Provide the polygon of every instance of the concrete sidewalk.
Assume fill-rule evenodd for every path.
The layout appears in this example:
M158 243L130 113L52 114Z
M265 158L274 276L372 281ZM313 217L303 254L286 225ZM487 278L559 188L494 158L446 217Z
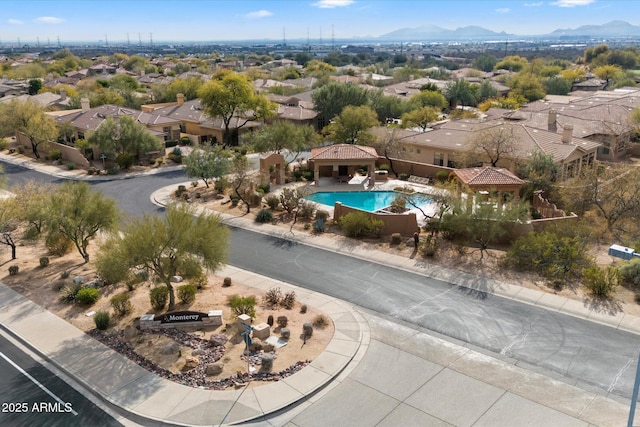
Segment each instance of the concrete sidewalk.
M335 327L334 336L324 351L302 370L278 382L264 382L255 387L217 391L189 387L161 378L93 339L80 330L40 307L4 285L0 285L0 324L37 351L49 361L109 403L139 417L165 425L214 425L235 423L260 417L288 406L304 398L329 382L353 361L357 363L356 353L367 346L370 338L367 321L349 305L330 297L228 266L219 272L237 282L265 291L275 286L280 287L284 293L294 289L299 302L317 308L331 318Z

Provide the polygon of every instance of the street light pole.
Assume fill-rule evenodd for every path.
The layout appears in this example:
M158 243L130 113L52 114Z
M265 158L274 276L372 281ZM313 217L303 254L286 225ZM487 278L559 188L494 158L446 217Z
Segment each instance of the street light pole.
M638 361L635 378L630 408L630 410L627 427L633 427L634 416L635 414L636 405L638 398L638 394L640 386L640 353L639 351Z

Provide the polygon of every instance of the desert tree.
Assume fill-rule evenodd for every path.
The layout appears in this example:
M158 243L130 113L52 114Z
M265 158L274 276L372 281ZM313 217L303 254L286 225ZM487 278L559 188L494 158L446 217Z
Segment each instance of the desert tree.
M510 125L504 124L499 125L486 128L475 134L471 140L466 151L462 156L462 163L472 165L478 161L479 155L483 161L487 161L492 167L496 167L498 163L501 159L510 158L514 153L516 149L516 136L514 132L514 128Z
M430 106L427 106L408 112L402 115L402 127L407 128L412 127L416 127L420 128L422 132L425 132L429 126L429 124L434 122L438 120L439 115L439 111L435 108Z
M202 179L206 187L209 188L209 183L214 179L219 178L228 173L231 164L229 152L220 147L215 147L205 143L204 145L194 148L188 155L184 157L183 162L185 169L185 174L190 178Z
M246 76L227 70L218 72L197 91L204 111L213 119L220 117L223 123L223 142L224 146L237 145L237 141L233 140L233 133L231 127L233 119L238 119L234 129L239 129L246 125L249 121L260 120L274 116L276 112L276 106L262 94L256 94L250 80Z
M350 106L356 107L369 104L369 92L365 89L353 84L349 84L332 82L313 92L312 97L314 104L314 110L317 111L320 119L327 123L342 112L345 107Z
M34 156L39 160L40 156L38 148L46 145L57 138L58 134L58 129L54 119L46 115L43 110L33 101L20 101L14 100L3 106L0 112L0 130L4 135L8 132L20 133L24 135L29 139Z
M250 213L250 204L245 195L246 186L249 180L251 170L248 158L244 155L238 154L233 159L231 165L232 182L231 182L233 190L236 195L245 205L246 213Z
M43 231L45 226L48 209L52 195L56 192L53 185L44 183L38 183L34 181L29 181L11 188L11 192L15 194L14 201L20 207L18 214L21 220L25 222L28 228L27 234L35 237L40 235Z
M367 130L379 124L375 111L369 106L364 105L362 106L346 106L339 115L335 117L332 123L326 126L323 130L327 137L337 143L368 145L375 139Z
M246 140L247 145L251 146L253 150L260 153L269 152L280 153L285 150L294 154L293 162L299 157L301 153L319 144L321 138L310 125L297 125L289 121L277 121L272 124L263 127L258 130L251 133Z
M197 216L194 207L182 204L169 204L164 215L148 215L128 221L121 232L109 234L105 242L101 247L96 258L96 264L99 275L111 283L116 283L126 278L133 268L144 268L156 275L169 290L169 311L173 310L175 303L175 293L171 278L177 275L192 276L202 272L202 267L213 272L225 262L227 254L229 230L221 221L218 215L208 213Z
M46 216L46 228L48 232L60 234L73 242L86 264L89 260L89 254L87 250L90 241L100 232L111 230L115 228L120 216L115 200L104 196L101 192L91 188L89 184L82 182L66 182L55 192L49 201Z

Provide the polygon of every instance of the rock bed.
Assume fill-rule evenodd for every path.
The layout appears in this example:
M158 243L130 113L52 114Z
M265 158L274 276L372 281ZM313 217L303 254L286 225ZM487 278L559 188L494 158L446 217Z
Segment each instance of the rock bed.
M139 337L149 334L164 334L179 343L187 347L192 348L199 359L199 364L193 369L183 373L176 374L160 366L139 354L135 350L124 338L124 330L118 330L111 332L105 332L97 329L93 329L86 333L90 336L123 355L147 370L166 379L191 387L215 390L222 390L255 380L262 381L278 381L293 374L309 364L310 360L300 361L279 372L266 372L244 373L239 372L224 379L214 380L207 379L205 371L207 365L216 362L222 358L225 351L223 345L214 345L210 341L195 336L189 333L175 329L141 331ZM257 365L261 364L262 352L255 352L248 356L250 363ZM247 360L245 355L242 360ZM275 359L275 350L273 353Z

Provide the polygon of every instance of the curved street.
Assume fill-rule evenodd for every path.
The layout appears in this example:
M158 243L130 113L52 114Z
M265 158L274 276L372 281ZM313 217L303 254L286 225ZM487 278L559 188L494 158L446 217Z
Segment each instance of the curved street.
M630 397L632 389L638 351L638 335L509 299L498 297L487 292L466 288L411 272L336 253L288 240L232 227L229 264L345 300L371 313L415 329L431 331L457 343L479 349L497 358L506 360L590 390L597 389L599 394ZM188 180L180 171L121 180L94 182L95 187L118 200L121 208L129 214L137 215L162 210L150 201L149 195L157 189ZM43 182L61 182L56 178L7 164L5 170L9 185L31 179Z

